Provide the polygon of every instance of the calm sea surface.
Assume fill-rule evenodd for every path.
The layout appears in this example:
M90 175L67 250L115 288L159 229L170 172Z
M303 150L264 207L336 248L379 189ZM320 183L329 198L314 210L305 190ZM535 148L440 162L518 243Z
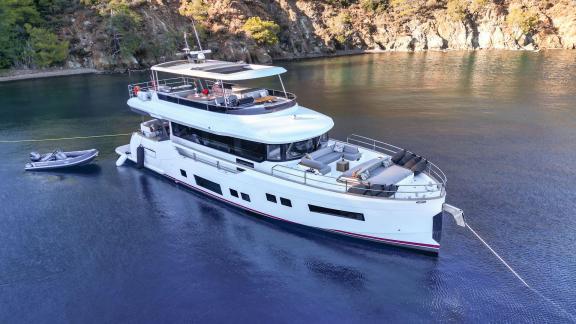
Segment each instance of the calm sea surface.
M128 137L40 143L0 144L0 323L108 323L247 322L251 323L338 322L572 322L576 313L576 51L555 51L535 53L485 51L413 54L400 53L336 58L287 63L286 88L298 94L300 103L332 116L336 124L331 136L344 139L350 132L376 138L419 152L440 166L448 176L448 202L465 209L468 222L525 278L535 291L526 288L469 232L445 217L441 255L436 258L394 248L375 246L265 220L180 187L150 172L138 170L131 165L116 168L114 147L127 143ZM142 77L124 75L92 75L0 83L0 140L8 140L127 133L137 128L141 118L128 110L126 84ZM95 165L76 172L24 173L23 167L31 150L47 151L57 147L68 150L96 147L102 153Z

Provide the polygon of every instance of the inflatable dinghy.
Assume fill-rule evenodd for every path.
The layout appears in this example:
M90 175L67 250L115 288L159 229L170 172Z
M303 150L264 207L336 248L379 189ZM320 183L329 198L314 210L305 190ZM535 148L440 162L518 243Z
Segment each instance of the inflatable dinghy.
M60 150L57 150L51 153L43 154L36 152L30 152L30 159L32 162L25 164L25 170L29 171L36 170L45 170L66 168L88 164L94 160L98 155L98 150L94 149L79 151L64 152Z

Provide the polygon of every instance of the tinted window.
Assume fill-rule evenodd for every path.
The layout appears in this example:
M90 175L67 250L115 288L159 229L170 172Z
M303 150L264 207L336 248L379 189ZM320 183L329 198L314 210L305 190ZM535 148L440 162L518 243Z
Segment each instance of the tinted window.
M242 199L246 201L250 202L250 197L249 195L245 193L241 193Z
M271 194L268 194L267 192L266 196L268 201L272 202L277 203L276 196Z
M187 174L185 170L180 169L180 172L183 177L187 177Z
M206 179L198 176L194 175L195 180L197 184L198 185L209 190L219 194L222 195L222 193L221 188L219 184Z
M306 140L294 143L288 144L286 151L286 159L289 160L300 158L306 154L309 153L313 152L315 149L314 141L313 139L310 139Z
M290 207L292 207L291 201L289 199L283 198L281 196L280 200L282 205Z
M312 205L308 205L311 212L313 212L330 215L347 218L359 220L364 221L364 215L361 213L351 212L347 211L339 210L323 207Z
M272 161L282 161L283 159L282 149L282 145L276 144L271 144L273 145L268 145L267 152L267 160Z
M266 144L219 135L175 123L172 124L173 135L180 138L221 151L239 156L253 161L260 162L264 161L266 158Z
M233 189L230 189L230 194L233 196L238 198L239 196L237 191Z

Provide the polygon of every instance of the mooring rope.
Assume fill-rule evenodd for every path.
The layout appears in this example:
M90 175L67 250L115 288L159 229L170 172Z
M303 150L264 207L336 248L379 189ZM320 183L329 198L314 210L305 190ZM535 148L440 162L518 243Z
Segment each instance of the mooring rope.
M524 285L530 290L537 295L559 309L565 314L572 320L576 320L575 316L571 313L566 310L554 301L544 295L534 288L529 285L507 262L484 240L468 223L464 224L495 256L506 266L515 277L521 281L523 285Z
M0 140L0 143L13 143L34 142L57 141L68 140L81 139L102 138L109 137L113 137L128 136L133 134L131 133L123 133L121 134L109 134L101 135L85 136L67 137L57 138L35 139L12 140Z
M467 222L466 227L487 247L507 268L511 271L513 275L517 277L526 287L531 288L529 284L508 264L484 239L475 231L470 226Z

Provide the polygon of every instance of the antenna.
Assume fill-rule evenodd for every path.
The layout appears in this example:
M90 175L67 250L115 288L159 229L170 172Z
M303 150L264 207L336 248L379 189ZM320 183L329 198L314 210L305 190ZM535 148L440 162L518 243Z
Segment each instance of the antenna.
M185 48L184 46L183 50L186 55L190 54L190 50L189 45L187 39L187 34L188 33L184 32L184 36Z
M184 32L184 39L185 47L181 50L184 52L178 55L184 55L189 62L194 63L204 63L206 59L205 54L211 53L211 50L203 50L200 41L199 37L194 21L192 25L199 49L198 51L192 51L187 40L187 34L188 33Z
M192 20L192 24L195 36L197 41L197 46L198 44L199 49L201 52L203 51L197 30L195 26L195 22L196 21Z

